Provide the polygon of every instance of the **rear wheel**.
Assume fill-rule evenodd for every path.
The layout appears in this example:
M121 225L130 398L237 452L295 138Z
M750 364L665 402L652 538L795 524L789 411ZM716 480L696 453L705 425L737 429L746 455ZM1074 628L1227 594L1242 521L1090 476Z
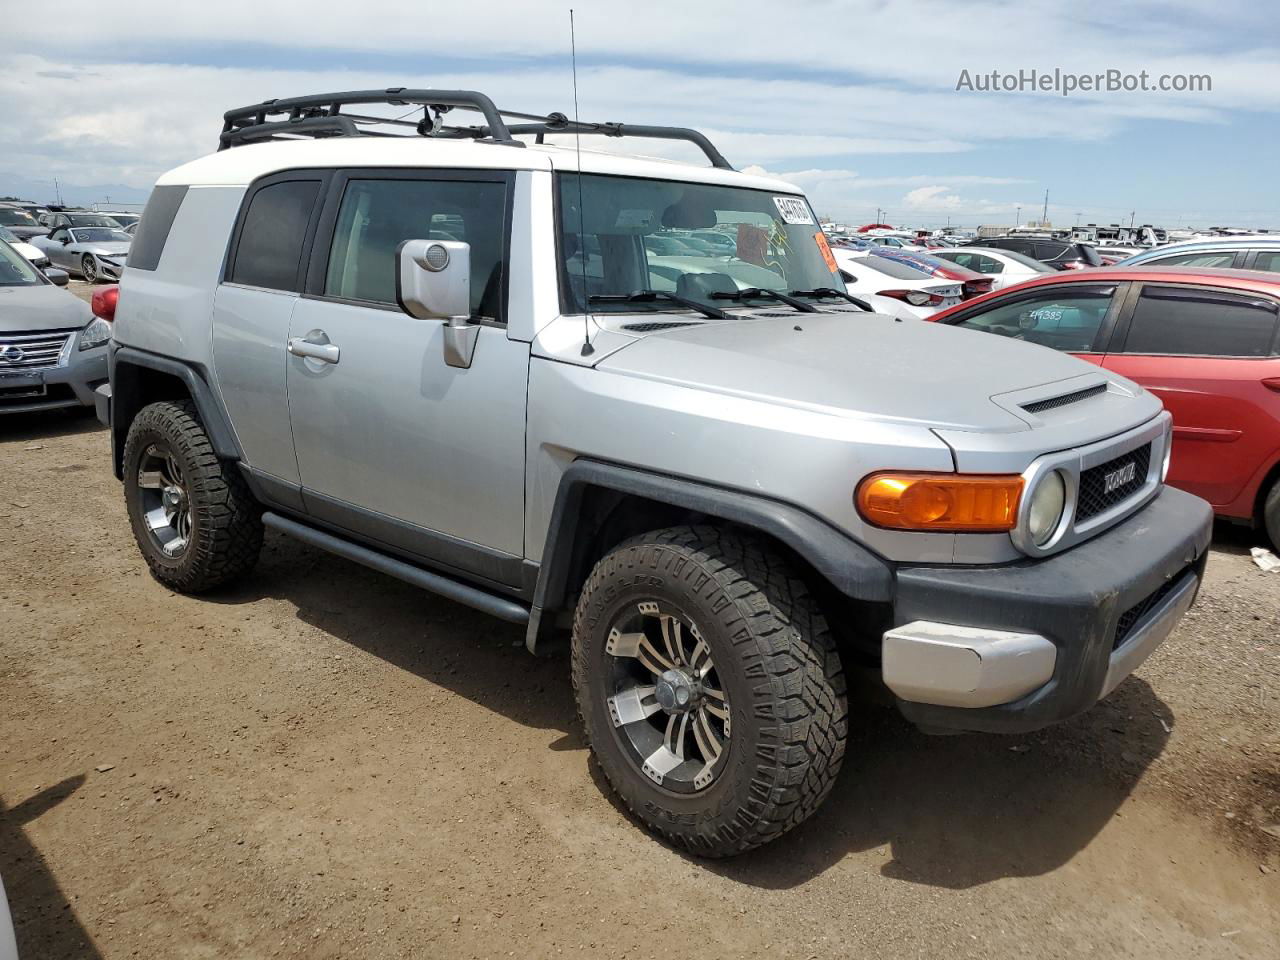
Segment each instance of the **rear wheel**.
M96 265L93 257L89 254L85 254L82 258L81 265L81 271L84 281L88 283L94 283L98 279Z
M623 543L598 562L583 590L575 614L572 663L575 694L589 742L605 776L623 801L648 827L674 843L704 856L729 856L777 838L813 813L831 789L843 758L847 728L845 680L830 631L803 583L780 557L755 540L710 527L682 527L650 533Z
M260 511L234 464L218 459L191 403L167 401L144 406L131 424L124 450L124 483L128 512L135 539L154 577L170 588L188 593L204 592L235 580L255 565L263 539Z
M1273 484L1264 502L1263 511L1263 519L1266 532L1274 548L1280 552L1280 477Z

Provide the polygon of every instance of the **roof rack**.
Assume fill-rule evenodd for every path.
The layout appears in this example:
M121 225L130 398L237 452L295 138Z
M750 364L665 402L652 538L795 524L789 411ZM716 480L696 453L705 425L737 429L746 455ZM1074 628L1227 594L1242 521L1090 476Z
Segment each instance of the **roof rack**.
M734 169L702 132L685 128L614 123L571 122L562 112L542 116L497 108L491 99L478 91L389 88L382 90L350 91L274 100L226 111L218 150L263 140L349 136L419 136L462 139L519 147L526 145L514 137L533 134L541 144L546 134L577 134L687 141L697 146L715 168ZM364 104L422 107L421 119L407 120L408 114L393 118L348 112L342 108ZM445 115L456 107L481 114L484 124L469 126L445 124ZM411 128L412 134L371 129L376 126ZM507 125L504 116L528 122Z

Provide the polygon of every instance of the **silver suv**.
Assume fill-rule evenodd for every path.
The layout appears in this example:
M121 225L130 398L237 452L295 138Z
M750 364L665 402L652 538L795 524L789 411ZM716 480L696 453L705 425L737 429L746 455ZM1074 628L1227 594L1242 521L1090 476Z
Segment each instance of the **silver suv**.
M109 386L99 393L136 540L157 580L185 593L212 590L251 570L268 527L523 626L530 652L570 634L572 682L588 739L610 784L639 818L669 841L710 857L736 854L777 837L810 816L828 793L845 756L848 670L873 670L910 720L929 731L1028 731L1080 713L1107 694L1161 642L1195 598L1210 538L1210 507L1165 485L1171 420L1147 391L1080 360L1029 344L870 313L847 294L809 202L790 184L739 173L696 131L507 115L477 92L392 89L269 101L226 114L219 151L162 176L148 204L120 286ZM634 158L543 143L563 135L661 137L701 148L710 166ZM409 136L367 136L378 103L421 113L390 128ZM451 125L451 108L479 112L478 125Z

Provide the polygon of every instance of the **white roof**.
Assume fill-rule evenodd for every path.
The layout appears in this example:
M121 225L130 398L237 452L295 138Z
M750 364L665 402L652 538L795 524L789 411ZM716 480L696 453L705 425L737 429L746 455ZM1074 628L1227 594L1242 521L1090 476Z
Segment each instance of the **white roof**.
M386 167L566 171L580 169L576 149L548 144L519 147L474 141L417 137L332 137L268 142L238 146L201 157L161 175L156 185L245 185L262 176L285 169L353 167ZM798 187L779 180L705 166L660 159L622 155L583 148L581 152L581 169L586 172L727 185L791 194L803 193Z

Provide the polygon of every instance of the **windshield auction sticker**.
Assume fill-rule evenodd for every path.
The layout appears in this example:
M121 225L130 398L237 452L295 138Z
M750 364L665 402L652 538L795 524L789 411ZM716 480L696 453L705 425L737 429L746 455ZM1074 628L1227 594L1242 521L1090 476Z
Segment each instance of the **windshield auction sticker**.
M833 273L838 270L838 266L830 247L824 231L818 231L814 236L815 241L828 267Z
M773 200L784 223L796 225L810 225L814 223L807 204L801 198L785 196L775 196Z

